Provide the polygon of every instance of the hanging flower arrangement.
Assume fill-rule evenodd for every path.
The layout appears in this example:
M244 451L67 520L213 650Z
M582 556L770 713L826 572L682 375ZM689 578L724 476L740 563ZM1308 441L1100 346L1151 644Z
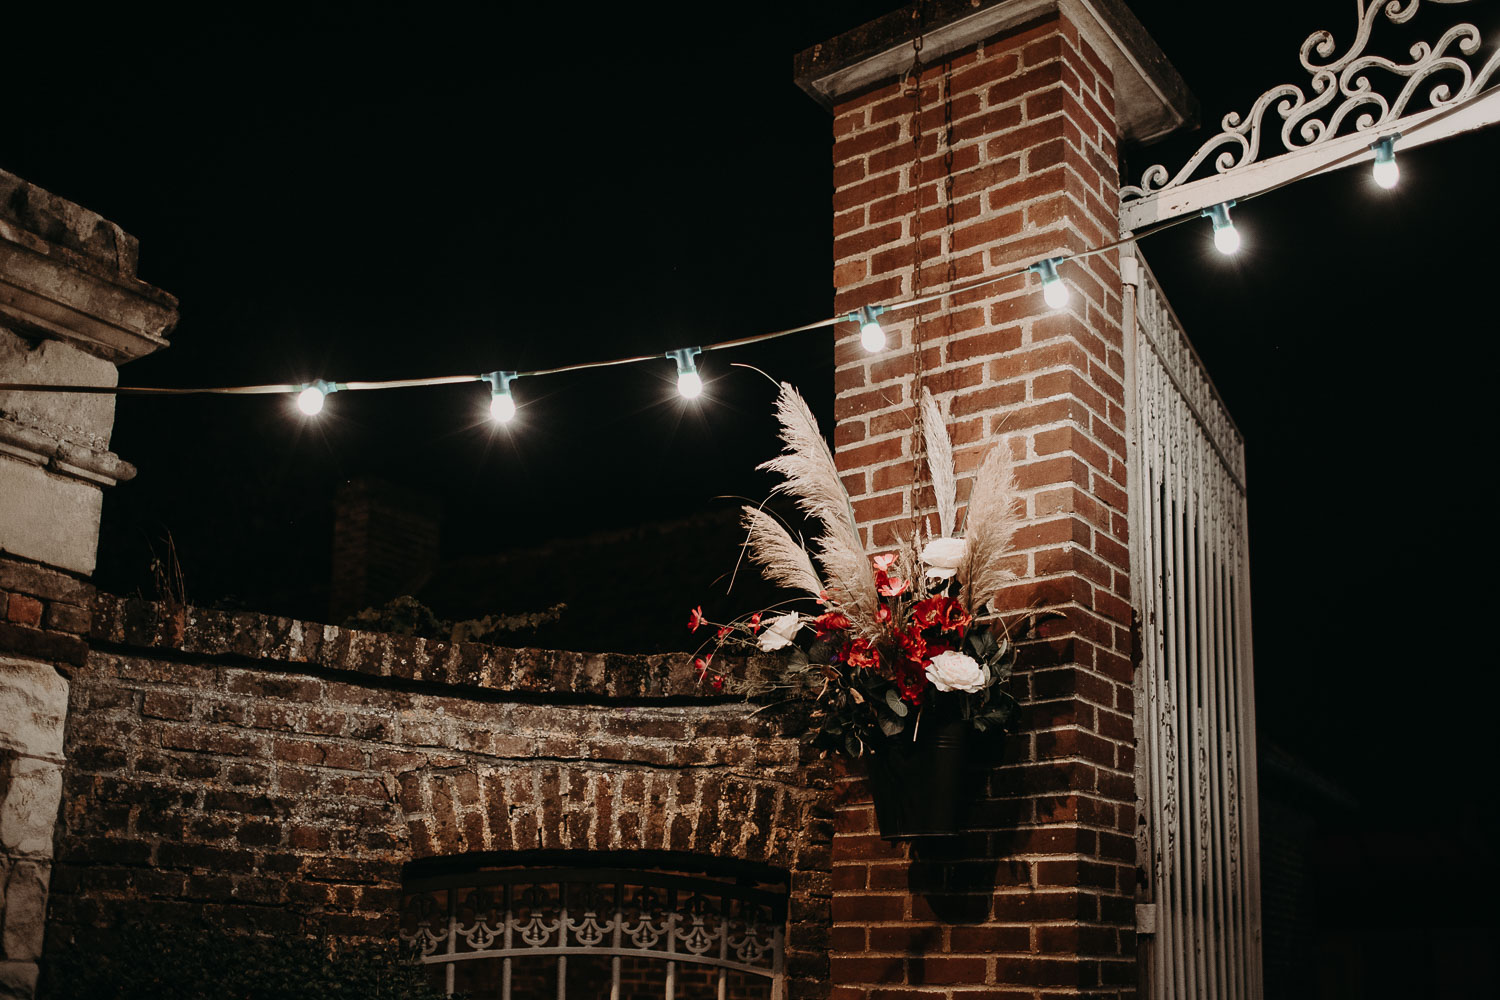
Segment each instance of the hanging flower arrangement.
M1011 728L1019 711L1007 688L1017 652L991 602L1004 584L1015 577L1004 565L1018 524L1014 477L1008 448L997 441L974 476L964 518L960 522L952 445L938 405L924 388L921 404L921 427L936 503L939 534L932 536L923 518L915 518L900 544L887 551L866 553L835 460L803 398L784 382L775 405L784 451L761 466L781 478L774 492L789 495L822 529L808 546L761 506L744 507L745 552L771 582L799 592L814 610L775 609L721 624L709 622L698 607L690 613L690 629L713 628L712 651L695 660L701 681L717 692L734 683L714 666L713 653L722 647L769 652L789 649L787 687L813 698L814 745L858 758L892 740L917 738L924 714L938 701L977 730Z

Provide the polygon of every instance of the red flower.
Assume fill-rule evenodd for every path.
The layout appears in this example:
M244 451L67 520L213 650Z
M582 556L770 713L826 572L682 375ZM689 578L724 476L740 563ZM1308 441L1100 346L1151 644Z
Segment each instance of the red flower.
M748 621L748 624L752 635L758 633L762 618L761 612L755 612Z
M838 612L830 611L812 619L811 624L820 639L826 639L832 634L837 632L846 631L850 628L851 622L846 616Z
M825 590L820 590L818 598L819 603L825 606L831 606L833 602L832 601L831 591L824 589Z
M723 675L716 675L712 678L711 683L712 689L716 692L722 692L725 683Z
M691 632L695 632L703 625L707 623L702 611L701 605L691 610L688 626Z
M958 599L939 595L935 595L913 605L912 618L922 629L937 629L941 631L956 631L961 638L966 628L972 621L972 616L963 607Z
M716 633L716 640L721 642L730 634L732 630L731 626L726 625L719 628Z
M892 614L888 606L882 604L878 606L876 613L876 619L878 623L883 624L890 622Z
M845 643L840 652L840 659L851 668L860 668L875 670L879 662L874 646L867 640L862 638L857 638Z
M921 704L927 683L924 661L928 660L931 650L916 627L906 632L896 634L896 642L899 654L893 669L893 679L904 701L914 706Z
M694 664L700 682L703 681L709 669L713 657L710 653L707 657L695 657Z
M882 596L891 597L898 596L908 588L908 582L902 579L890 577L889 572L898 557L894 552L870 557L875 571L875 578L878 593Z

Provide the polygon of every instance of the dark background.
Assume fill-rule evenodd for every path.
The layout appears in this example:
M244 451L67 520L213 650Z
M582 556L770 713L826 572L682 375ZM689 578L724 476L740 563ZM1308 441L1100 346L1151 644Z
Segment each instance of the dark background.
M172 348L122 370L126 385L185 385L421 376L549 366L711 342L805 322L830 314L830 118L791 83L793 53L900 5L891 1L714 5L516 6L498 18L437 6L309 11L203 9L187 18L128 11L21 16L8 32L8 93L0 166L101 213L141 239L141 276L183 300ZM1309 995L1439 994L1452 968L1482 970L1495 940L1494 665L1490 527L1495 315L1497 129L1399 153L1401 188L1380 192L1363 167L1304 182L1235 211L1246 248L1231 262L1213 253L1204 222L1149 238L1142 247L1244 433L1248 445L1258 706L1262 746L1284 749L1288 766L1264 769L1265 790L1311 821L1306 918L1323 936L1300 946L1318 970L1296 980ZM479 556L728 507L719 495L765 493L753 466L774 452L769 383L734 360L797 383L831 428L831 337L818 332L703 360L709 394L695 406L675 398L670 362L516 382L522 416L505 432L489 428L480 386L335 395L313 423L276 398L120 399L114 446L141 474L106 494L98 582L117 593L151 592L150 550L174 539L192 600L324 617L334 489L372 475L437 498L448 557ZM1306 83L1295 53L1309 32L1327 27L1343 52L1355 30L1346 0L1254 5L1153 2L1130 4L1202 102L1204 130L1128 156L1127 181L1155 162L1179 165L1220 119L1277 83ZM1380 24L1375 51L1395 57L1463 18L1496 38L1496 2L1430 7L1407 29ZM706 591L734 553L705 541L686 592ZM662 605L657 645L682 644L683 601ZM595 590L632 586L615 572Z

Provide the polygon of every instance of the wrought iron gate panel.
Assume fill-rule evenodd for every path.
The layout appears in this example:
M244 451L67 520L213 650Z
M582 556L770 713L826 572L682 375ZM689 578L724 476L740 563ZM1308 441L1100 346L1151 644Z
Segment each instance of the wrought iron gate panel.
M569 956L610 959L609 998L620 1000L623 962L663 964L662 997L674 1000L683 968L696 969L720 1000L729 1000L731 982L764 982L757 995L783 999L783 955L786 902L783 894L731 882L657 872L586 868L490 870L407 881L400 923L400 939L416 949L422 962L442 968L446 992L465 991L460 972L478 970L484 962L499 961L498 983L490 994L502 1000L537 1000L537 983L516 987L518 961L555 960L555 987L545 992L566 1000Z
M1140 817L1138 854L1145 877L1141 936L1144 983L1152 1000L1232 1000L1261 997L1261 941L1253 688L1243 441L1150 271L1138 259L1132 315L1131 498L1133 584L1140 618L1141 662L1137 677Z

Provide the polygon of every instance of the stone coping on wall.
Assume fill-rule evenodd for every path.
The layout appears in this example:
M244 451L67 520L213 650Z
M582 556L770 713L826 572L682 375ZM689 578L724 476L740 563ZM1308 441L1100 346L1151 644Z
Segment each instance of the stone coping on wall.
M90 639L95 644L202 656L241 659L292 670L309 667L376 677L529 695L570 696L584 700L617 699L725 698L700 684L691 653L638 654L598 653L528 648L510 648L471 642L455 642L364 631L252 612L229 612L100 594L96 595ZM757 685L779 672L780 659L768 656L716 657L715 667Z

